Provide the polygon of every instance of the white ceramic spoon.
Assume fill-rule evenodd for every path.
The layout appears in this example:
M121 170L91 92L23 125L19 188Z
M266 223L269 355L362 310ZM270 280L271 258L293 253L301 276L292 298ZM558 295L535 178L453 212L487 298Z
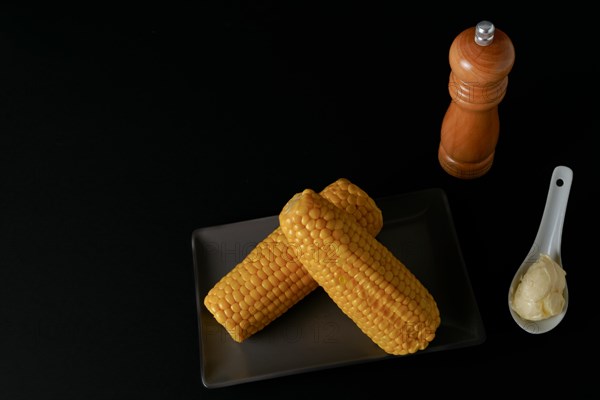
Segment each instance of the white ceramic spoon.
M538 321L534 321L523 319L512 309L511 304L514 293L522 277L528 268L539 259L540 254L546 254L562 267L561 252L561 244L563 224L573 177L573 173L571 169L565 166L557 166L553 172L543 214L535 240L529 253L515 275L511 283L508 294L509 308L511 314L517 324L526 331L533 334L539 334L547 332L553 329L561 322L567 311L569 300L568 286L565 286L564 293L565 302L562 311L557 315Z

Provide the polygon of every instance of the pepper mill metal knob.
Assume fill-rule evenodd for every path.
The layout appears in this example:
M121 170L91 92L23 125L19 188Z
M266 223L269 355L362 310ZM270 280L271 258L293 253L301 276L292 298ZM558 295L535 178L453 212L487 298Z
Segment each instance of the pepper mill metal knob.
M452 100L443 119L438 156L439 161L444 170L451 175L463 179L477 178L487 173L492 166L499 135L499 121L498 106L505 96L508 83L508 76L514 64L515 54L513 44L508 36L488 21L481 21L477 26L466 29L455 38L450 48L449 59L451 70L448 87Z

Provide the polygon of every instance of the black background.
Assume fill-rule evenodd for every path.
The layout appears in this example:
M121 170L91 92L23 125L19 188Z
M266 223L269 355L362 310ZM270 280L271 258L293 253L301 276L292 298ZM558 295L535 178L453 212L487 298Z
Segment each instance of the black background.
M141 7L134 9L11 9L0 13L0 399L239 398L265 395L307 398L327 389L339 397L361 392L399 396L415 392L479 397L499 393L514 394L514 383L552 393L558 388L585 391L598 386L580 360L593 363L598 354L595 329L598 222L596 145L598 132L598 46L591 11L572 3L528 12L501 4L486 6L450 4L446 10L426 3L419 11L394 6L305 3L282 5L264 2ZM292 376L220 389L205 389L201 381L191 239L195 228L277 214L290 195L307 187L319 190L341 176L352 180L375 198L434 187L446 190L461 247L486 328L487 340L478 346ZM465 182L449 176L438 166L437 155L441 122L448 105L448 49L456 34L486 18L511 37L517 54L506 97L500 105L501 131L493 168L482 178ZM552 169L559 164L573 168L574 178L563 233L562 253L571 295L569 311L561 325L545 335L528 335L512 321L505 302L509 282L533 242L542 213ZM526 390L528 397L541 394Z

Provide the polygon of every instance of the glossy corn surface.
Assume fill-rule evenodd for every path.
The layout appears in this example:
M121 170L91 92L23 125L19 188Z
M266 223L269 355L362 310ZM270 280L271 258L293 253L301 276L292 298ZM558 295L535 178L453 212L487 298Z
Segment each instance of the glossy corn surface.
M262 241L237 265L212 288L204 298L204 304L235 341L242 342L264 328L319 286L296 257L295 253L279 227ZM333 207L345 210L356 223L364 227L370 235L377 235L383 226L382 213L373 200L360 188L345 178L341 178L326 187L321 193L328 203Z
M405 265L343 210L334 206L314 191L307 189L293 197L283 209L280 215L280 226L297 257L313 278L328 294L348 317L355 322L359 328L387 353L398 355L410 354L425 349L434 338L440 323L440 314L433 296Z

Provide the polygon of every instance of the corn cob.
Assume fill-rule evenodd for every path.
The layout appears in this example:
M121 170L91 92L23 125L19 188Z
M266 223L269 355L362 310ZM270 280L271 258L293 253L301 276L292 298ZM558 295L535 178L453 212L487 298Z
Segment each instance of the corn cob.
M279 226L261 242L208 292L204 299L205 306L236 342L241 342L262 329L319 286L299 262ZM361 189L346 179L341 178L326 187L321 193L332 205L338 207L354 217L356 222L374 236L378 234L383 224L381 211L370 197Z
M280 226L289 243L296 252L297 257L314 279L328 294L346 315L352 319L364 333L386 352L395 355L404 355L425 349L434 338L440 322L440 315L434 298L409 269L386 248L343 211L333 206L309 188L300 193L296 194L286 205L280 214Z

